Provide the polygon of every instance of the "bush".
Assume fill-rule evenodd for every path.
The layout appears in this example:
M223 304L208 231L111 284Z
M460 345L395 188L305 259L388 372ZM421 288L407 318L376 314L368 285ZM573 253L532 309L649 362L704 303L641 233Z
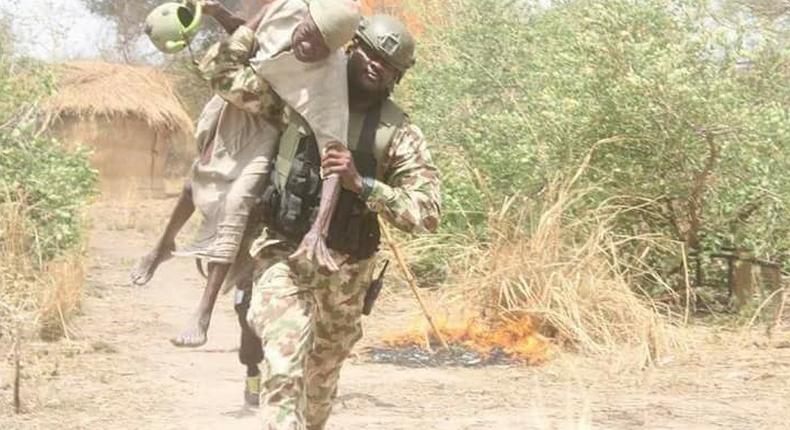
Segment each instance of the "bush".
M84 226L81 210L96 190L97 173L90 167L87 150L67 151L59 142L45 136L37 127L37 104L52 89L52 76L43 64L10 57L10 47L0 28L0 338L4 335L2 331L16 329L12 336L18 340L22 334L19 329L36 321L43 338L54 339L67 334L67 322L72 313L78 308L84 280L83 252Z
M588 208L610 203L641 208L621 213L613 227L616 234L652 234L676 240L690 248L714 252L725 246L753 249L756 254L774 258L790 249L790 177L783 172L790 163L790 81L790 54L766 33L749 33L745 27L727 30L711 20L704 0L582 0L559 2L548 8L529 2L455 0L447 9L454 11L451 24L423 37L423 55L403 90L415 122L424 128L445 176L445 233L483 225L487 208L514 194L535 198L554 178L571 176L591 150L594 157L578 184L594 191L585 195ZM678 266L679 258L656 258L653 263L666 269Z
M91 196L95 193L97 174L90 166L86 150L67 151L60 143L37 132L35 118L36 106L40 99L48 94L52 87L52 77L43 64L22 60L16 60L0 52L0 204L20 200L26 210L28 221L35 236L35 253L45 261L65 250L70 249L81 242L81 225L80 210Z

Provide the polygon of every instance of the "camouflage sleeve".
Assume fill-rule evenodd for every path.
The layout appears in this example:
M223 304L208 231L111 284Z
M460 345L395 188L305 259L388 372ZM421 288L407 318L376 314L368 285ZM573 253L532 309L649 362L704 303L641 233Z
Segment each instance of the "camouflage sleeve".
M249 59L253 55L255 46L255 32L247 26L240 26L235 32L226 39L211 46L197 66L204 79L208 81L216 94L235 106L247 112L255 114L262 114L271 119L279 120L282 110L282 102L270 87L267 82L258 76L249 64Z
M433 162L423 135L417 126L406 124L397 131L390 146L388 156L389 161L383 179L375 181L367 202L371 210L378 212L384 219L403 231L414 233L435 232L439 223L441 208L440 181L438 170Z

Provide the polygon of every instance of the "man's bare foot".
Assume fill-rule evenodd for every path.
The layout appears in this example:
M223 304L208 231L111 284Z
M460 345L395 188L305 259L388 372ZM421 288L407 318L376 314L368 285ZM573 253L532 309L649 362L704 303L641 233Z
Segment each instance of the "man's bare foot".
M175 243L168 243L159 246L147 255L139 260L135 266L131 271L129 275L129 279L132 284L140 286L144 285L149 282L160 264L172 257L172 253L175 249Z
M174 346L178 347L195 348L204 345L207 341L207 331L209 324L207 320L198 317L193 319L189 326L182 333L175 337L170 339L170 341Z

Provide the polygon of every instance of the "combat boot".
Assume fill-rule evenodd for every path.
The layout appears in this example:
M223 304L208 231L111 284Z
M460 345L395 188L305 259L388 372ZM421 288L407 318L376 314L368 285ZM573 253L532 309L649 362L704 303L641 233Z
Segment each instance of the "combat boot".
M261 375L246 377L245 383L244 396L245 403L249 406L255 407L259 406L260 399L260 395Z

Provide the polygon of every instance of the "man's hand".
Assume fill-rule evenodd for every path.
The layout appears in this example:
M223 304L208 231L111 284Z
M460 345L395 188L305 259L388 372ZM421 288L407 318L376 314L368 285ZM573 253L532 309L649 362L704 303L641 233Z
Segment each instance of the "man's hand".
M342 187L358 194L362 191L363 186L362 179L355 166L352 155L348 148L337 142L329 143L321 160L323 175L327 177L333 174L338 174L341 180Z
M339 176L334 175L325 179L322 185L322 193L317 216L309 231L304 237L298 248L289 258L292 261L302 258L317 265L319 272L324 274L337 272L339 270L337 265L334 261L326 245L325 241L328 236L331 219L334 213L340 194L341 185Z
M201 2L202 6L203 13L209 16L215 17L217 13L225 8L217 1L209 0L197 0Z
M245 20L233 14L218 1L212 0L187 0L193 7L196 3L200 3L204 14L211 17L220 24L227 33L231 34L240 26L244 24Z
M339 268L330 253L326 245L325 239L320 231L320 226L314 225L304 237L297 250L289 256L289 260L296 261L303 258L307 261L317 265L319 273L326 275L338 272Z
M214 17L216 13L223 9L223 7L218 1L210 0L189 0L186 2L194 8L198 2L202 7L203 14Z

